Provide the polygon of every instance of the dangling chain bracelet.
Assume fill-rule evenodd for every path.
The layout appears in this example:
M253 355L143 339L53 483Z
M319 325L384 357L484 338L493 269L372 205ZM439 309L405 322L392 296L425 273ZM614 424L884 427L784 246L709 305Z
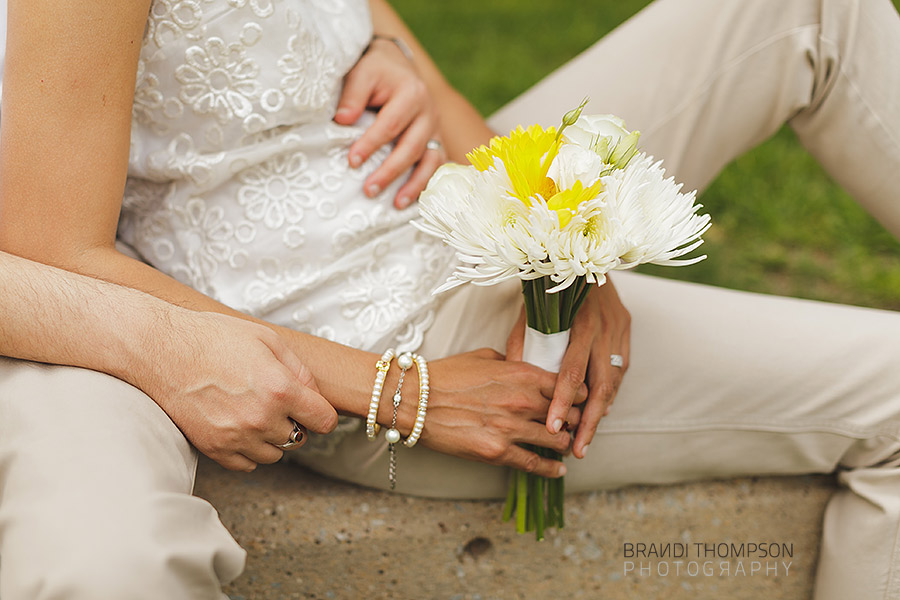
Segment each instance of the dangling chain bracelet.
M385 438L388 443L390 457L389 462L389 474L390 490L396 489L396 445L401 439L401 435L396 426L399 407L402 400L402 387L407 370L415 364L419 377L419 392L416 418L412 431L403 444L410 448L416 444L423 431L429 393L429 378L426 359L414 353L405 352L396 357L400 373L396 389L392 397L392 416L390 428L386 431ZM380 429L376 421L378 409L385 379L395 353L395 349L388 349L376 364L376 374L366 424L366 432L369 439L375 439Z

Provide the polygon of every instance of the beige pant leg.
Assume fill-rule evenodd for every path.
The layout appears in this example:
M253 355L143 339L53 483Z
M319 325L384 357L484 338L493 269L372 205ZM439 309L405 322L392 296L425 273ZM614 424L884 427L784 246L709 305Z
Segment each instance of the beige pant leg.
M614 488L634 484L663 484L708 478L760 474L828 473L838 469L848 489L837 494L827 511L817 598L894 598L898 568L896 539L900 516L900 313L740 292L628 273L615 274L616 287L633 317L630 368L610 415L603 420L585 460L568 459L567 491ZM420 352L433 358L485 346L501 349L518 312L520 288L513 282L505 286L460 288L442 308ZM507 470L434 453L421 445L411 450L399 449L397 491L416 495L461 498L497 498L506 495ZM361 431L349 436L331 457L304 457L302 451L291 457L325 474L371 487L387 488L388 457L383 439L370 443Z
M806 148L821 162L828 172L891 231L900 237L900 110L900 18L889 0L659 0L500 110L490 122L500 132L522 123L558 124L562 115L586 95L592 97L587 111L622 115L629 127L641 130L643 148L665 161L665 167L689 188L704 189L727 163L773 134L788 121Z
M102 374L76 368L51 366L0 358L0 597L4 600L210 600L222 598L221 585L240 574L245 554L223 527L214 509L205 501L190 495L198 456L177 428L150 398L131 386Z

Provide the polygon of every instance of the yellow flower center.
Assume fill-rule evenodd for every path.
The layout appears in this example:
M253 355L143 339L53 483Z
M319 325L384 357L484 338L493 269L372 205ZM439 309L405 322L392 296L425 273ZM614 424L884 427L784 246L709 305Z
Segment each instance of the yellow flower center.
M532 125L527 130L519 126L507 136L497 136L491 139L489 146L482 145L466 155L470 163L480 171L485 171L494 166L497 158L503 163L513 188L508 191L530 208L532 204L531 199L537 196L546 201L549 208L557 212L560 228L565 227L571 220L581 202L595 198L603 187L599 180L586 189L578 180L572 188L561 190L547 174L551 164L557 155L562 142L556 129L552 127L545 130L540 125ZM514 218L507 218L507 224L514 222Z
M557 212L560 228L565 227L576 213L579 205L583 202L591 199L597 196L602 188L602 182L599 180L587 188L583 188L582 183L578 180L571 188L560 191L550 198L547 203L549 208Z
M510 192L518 198L527 206L531 206L531 198L539 196L546 200L557 193L556 185L547 175L550 165L557 154L561 142L557 138L557 130L552 127L545 130L538 125L532 125L525 131L520 125L507 136L497 136L491 139L489 147L483 145L467 154L467 160L480 171L487 170L494 165L496 157L503 162L513 188Z

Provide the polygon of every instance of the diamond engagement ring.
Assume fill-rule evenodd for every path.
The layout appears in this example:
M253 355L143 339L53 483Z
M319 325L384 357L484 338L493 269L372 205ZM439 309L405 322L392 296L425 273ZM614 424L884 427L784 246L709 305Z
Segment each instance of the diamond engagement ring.
M278 444L277 447L283 450L288 450L303 443L305 439L306 433L305 428L295 421L291 420L293 424L293 430L287 442L283 444Z
M624 356L617 354L610 354L610 364L614 367L620 368L624 366Z
M442 150L443 146L439 140L432 138L427 141L426 145L426 149L438 151Z

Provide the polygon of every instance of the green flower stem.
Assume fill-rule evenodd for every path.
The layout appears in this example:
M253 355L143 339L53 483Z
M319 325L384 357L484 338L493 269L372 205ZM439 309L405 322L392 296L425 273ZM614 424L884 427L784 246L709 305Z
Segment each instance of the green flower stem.
M515 479L516 487L516 505L517 533L523 533L527 531L527 507L528 495L527 490L528 478L528 474L517 470Z
M530 475L526 474L526 508L526 531L533 531L535 528L535 510L538 503L534 491L534 477Z
M518 474L517 472L511 474L510 483L503 512L502 519L505 522L509 521L513 514L515 507L517 486L516 481Z
M536 303L534 299L534 286L528 281L522 281L525 308L526 314L526 321L529 327L535 328L534 324L538 322L538 317L536 313Z
M557 506L557 527L562 529L565 525L565 522L563 506L563 501L565 490L565 477L561 477L554 480L558 488L557 494L559 500Z
M544 539L544 516L545 511L544 492L544 478L540 477L531 477L533 484L532 496L534 499L535 527L536 537L539 542Z
M535 530L537 539L542 540L547 527L563 528L564 524L564 478L548 479L516 471L511 479L503 514L504 521L511 519L514 512L516 516L516 528L519 533ZM531 328L546 334L556 333L570 329L577 313L592 287L584 277L580 277L567 288L549 295L546 290L557 285L548 276L536 279L522 281L527 324ZM549 449L524 444L525 448L555 460L561 460L561 455Z
M560 327L560 294L545 294L545 310L548 326L548 331L545 333L553 333L563 331Z
M560 527L560 522L559 515L561 514L562 504L562 497L559 493L560 488L558 484L559 480L548 481L548 507L550 511L549 518L549 525L555 527Z

